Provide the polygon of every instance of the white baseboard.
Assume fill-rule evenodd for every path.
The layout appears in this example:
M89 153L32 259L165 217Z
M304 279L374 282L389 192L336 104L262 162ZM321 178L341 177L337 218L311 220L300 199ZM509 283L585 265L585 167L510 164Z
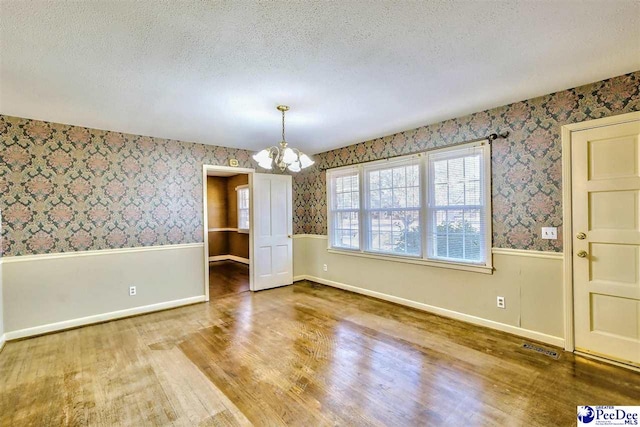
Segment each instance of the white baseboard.
M294 281L309 280L325 285L369 296L436 314L442 316L493 329L541 342L562 348L564 348L564 338L553 336L542 333L474 316L402 298L346 284L325 279L307 275L294 276Z
M6 341L6 336L7 335L4 334L0 335L0 352L2 351L5 345Z
M205 295L164 302L121 310L95 315L58 322L14 331L6 332L3 338L8 341L23 338L74 328L136 315L149 313L153 312L192 304L205 301Z
M217 256L211 256L208 258L209 262L222 261L224 261L229 260L238 262L249 265L250 264L250 260L246 258L236 256L232 255L221 255Z

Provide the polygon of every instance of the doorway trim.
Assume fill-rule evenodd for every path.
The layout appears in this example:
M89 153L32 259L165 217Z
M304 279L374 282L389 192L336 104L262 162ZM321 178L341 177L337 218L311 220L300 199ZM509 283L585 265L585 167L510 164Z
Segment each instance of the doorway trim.
M212 165L204 164L202 174L203 202L203 227L204 255L203 259L204 265L204 289L205 301L210 301L209 290L209 259L208 236L207 194L207 177L209 172L231 172L239 174L248 174L249 197L250 199L249 206L249 274L250 288L252 291L254 287L253 280L253 267L254 263L253 244L253 203L252 199L253 177L256 169Z
M564 350L575 352L574 327L573 286L573 254L572 241L573 237L572 222L572 190L571 145L572 133L595 128L619 124L640 120L640 111L622 114L565 125L561 127L562 151L562 184L563 192L562 196L563 210L563 260L564 314Z

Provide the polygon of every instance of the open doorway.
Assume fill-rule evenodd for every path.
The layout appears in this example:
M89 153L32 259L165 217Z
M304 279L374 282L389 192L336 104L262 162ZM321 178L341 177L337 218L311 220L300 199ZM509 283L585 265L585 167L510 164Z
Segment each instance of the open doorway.
M203 194L205 249L205 291L208 300L249 291L251 287L252 255L251 193L250 188L253 170L205 165L203 169Z

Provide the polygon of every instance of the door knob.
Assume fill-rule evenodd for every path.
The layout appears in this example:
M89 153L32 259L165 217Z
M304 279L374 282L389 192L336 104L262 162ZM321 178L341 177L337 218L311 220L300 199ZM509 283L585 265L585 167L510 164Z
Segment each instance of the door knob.
M577 253L578 258L579 257L582 258L586 258L588 254L587 253L586 251L582 250Z
M577 233L576 238L580 240L584 240L586 238L586 234L582 232L578 232L580 233Z

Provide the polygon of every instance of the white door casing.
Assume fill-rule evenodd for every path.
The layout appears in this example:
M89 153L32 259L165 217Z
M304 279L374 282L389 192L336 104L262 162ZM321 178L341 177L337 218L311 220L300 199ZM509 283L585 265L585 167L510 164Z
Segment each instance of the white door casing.
M575 350L638 366L640 362L640 120L572 132L571 141L572 255Z
M254 174L252 191L254 237L253 241L254 271L253 291L268 289L293 283L292 220L292 178L288 175L262 174Z

